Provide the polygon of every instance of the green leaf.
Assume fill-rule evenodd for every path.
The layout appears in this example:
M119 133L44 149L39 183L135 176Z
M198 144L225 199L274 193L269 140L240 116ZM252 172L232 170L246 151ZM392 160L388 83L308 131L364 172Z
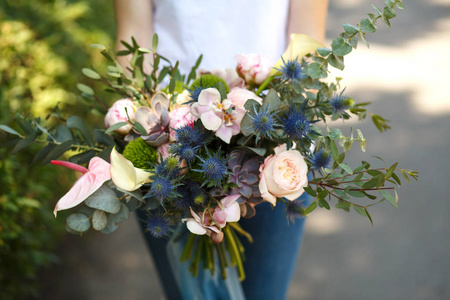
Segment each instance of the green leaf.
M362 186L363 189L369 189L374 188L377 184L378 178L376 177L364 183Z
M391 9L387 7L384 7L383 13L384 11L384 17L387 19L391 19L395 17L397 15L394 9Z
M391 174L392 177L400 187L401 183L401 182L399 178L396 174L395 172Z
M121 208L121 203L118 199L114 191L105 184L96 191L85 200L85 204L89 207L97 209L113 214L115 214L119 212Z
M86 163L88 162L95 156L96 152L97 151L92 150L88 150L78 154L74 155L69 158L69 161L73 163L80 164Z
M372 6L376 12L379 16L382 16L382 12L379 10L381 9L379 9L374 5L372 3Z
M109 127L105 132L106 134L116 130L117 129L130 123L126 122L119 122L117 123L116 123Z
M77 86L78 89L83 93L91 96L94 95L94 90L90 87L84 84L80 83L78 83Z
M308 206L304 212L305 216L306 215L314 211L317 207L317 201L312 202L309 206Z
M339 162L339 153L337 149L337 147L334 141L330 141L330 150L333 158L335 162Z
M74 139L73 138L72 134L66 125L62 124L58 126L55 133L55 140L61 143Z
M144 87L143 73L140 68L141 67L136 67L134 71L134 76L136 80L136 83L137 87L142 88ZM120 76L120 73L119 74Z
M107 49L106 48L104 45L98 44L91 44L90 47L93 48L103 50Z
M315 190L309 187L304 187L304 191L309 195L313 197L316 197L317 195L317 194Z
M342 131L339 129L336 128L332 130L328 133L328 135L332 141L333 140L336 141L341 139L342 135Z
M367 19L363 19L362 21L361 19L361 27L362 31L371 33L376 32L376 27L375 25L371 23L371 21Z
M54 144L49 144L47 145L39 151L33 159L31 165L31 166L35 165L35 164L43 159L56 145Z
M391 176L395 170L398 164L398 162L397 162L393 164L388 170L385 176L386 179L390 177L391 177Z
M368 217L368 216L364 208L357 206L354 205L353 208L356 212L362 216L367 217Z
M157 52L156 51L158 44L158 36L156 33L153 35L152 42L152 48L153 52Z
M102 230L106 227L108 220L107 216L105 212L101 210L95 210L95 211L92 216L92 228L98 231Z
M93 147L94 145L94 141L90 132L88 128L84 122L80 117L76 116L71 116L67 119L66 123L67 127L71 129L75 129L79 131L82 135L83 136L85 141L89 146Z
M350 24L344 23L346 24L343 24L344 31L349 34L355 34L359 32L359 28Z
M318 202L319 206L328 209L326 210L330 210L330 207L328 203L325 199L319 199Z
M55 160L57 159L72 147L73 141L74 140L69 140L59 145L55 146L45 157L40 164L40 165L44 165L48 163L50 163L51 160Z
M280 108L281 104L281 101L276 90L274 89L270 89L266 97L264 98L262 106L264 110L267 106L268 107L268 111L271 112ZM249 100L246 102L247 103Z
M341 201L335 205L336 208L341 209L349 209L352 205L352 203L347 201Z
M77 214L72 214L67 218L66 223L71 229L77 232L81 233L86 231L90 228L91 224L90 220L89 219L86 215L79 213L75 213Z
M385 190L379 190L379 193L388 201L395 207L399 207L398 206L397 202L398 198L397 199L388 192Z
M113 139L108 135L105 132L105 131L99 128L94 128L93 132L94 138L96 142L102 145L108 146L115 145L115 143Z
M83 68L82 71L83 74L89 78L94 79L96 80L101 78L99 74L93 70L88 68Z
M325 78L327 77L327 73L321 65L317 63L312 63L308 65L307 65L305 69L306 74L310 76L310 77L314 79Z
M32 144L36 139L36 133L33 133L33 134L26 136L24 139L20 140L12 150L11 153L14 154L22 150Z
M401 172L404 178L410 183L411 183L411 181L408 177L405 171L402 169Z
M16 131L8 126L4 125L0 125L0 130L2 130L11 134L19 136L21 135Z
M136 121L134 124L134 128L137 130L139 134L144 136L147 135L147 132L143 126L143 125Z
M346 164L344 163L340 163L339 166L349 174L351 175L353 174L353 170Z
M337 55L338 56L344 56L348 54L352 51L353 48L342 38L338 38L334 39L331 46L332 46L333 54Z
M320 48L317 48L318 53L322 56L325 57L327 57L332 51L331 49L319 47Z
M350 196L354 197L363 198L367 196L363 193L363 192L355 190L350 190L347 192Z
M106 226L103 230L100 231L103 233L110 233L114 231L118 228L118 224L122 222L124 220L128 219L129 215L129 210L127 206L123 203L121 203L121 208L119 212L115 214L110 214L108 217L108 222Z
M139 47L138 50L139 52L146 53L151 53L153 52L148 49L143 47Z
M342 70L345 68L344 61L344 57L342 56L337 56L334 54L333 54L328 57L328 61L330 65L340 70Z

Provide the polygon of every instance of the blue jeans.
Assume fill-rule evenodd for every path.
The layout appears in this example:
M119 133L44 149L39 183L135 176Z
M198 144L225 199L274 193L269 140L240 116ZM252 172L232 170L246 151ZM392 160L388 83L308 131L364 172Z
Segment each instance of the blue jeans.
M286 221L285 205L278 203L273 210L269 203L263 203L257 206L255 218L239 220L242 227L252 235L255 243L249 243L244 236L240 238L245 247L246 260L244 264L246 279L241 283L247 300L285 299L296 264L303 232L305 218L297 218L294 223ZM169 263L166 252L166 246L169 240L153 238L148 232L144 236L153 257L154 262L159 274L162 285L168 300L177 300L182 299L181 294L177 287L174 277L169 267ZM138 217L141 228L145 228L146 213L138 210ZM309 202L310 198L305 193L299 198Z

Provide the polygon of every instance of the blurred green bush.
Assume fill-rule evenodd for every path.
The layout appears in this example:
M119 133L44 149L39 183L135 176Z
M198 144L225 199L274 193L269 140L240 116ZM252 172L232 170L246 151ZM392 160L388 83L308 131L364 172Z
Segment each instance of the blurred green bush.
M61 110L82 116L89 111L77 104L76 82L89 81L81 76L81 68L91 65L101 68L103 61L102 56L88 47L94 42L113 46L114 22L112 0L83 1L39 0L35 1L21 0L1 0L0 8L0 124L14 124L13 120L16 112L23 114L31 113L36 116L45 116L58 102ZM0 300L23 299L36 295L38 288L36 284L36 275L39 268L55 261L56 257L52 252L65 227L58 218L56 221L52 213L56 200L65 193L74 181L73 174L61 173L63 168L30 166L37 149L31 146L13 157L7 147L0 147ZM4 144L9 137L3 130L0 134L0 144Z

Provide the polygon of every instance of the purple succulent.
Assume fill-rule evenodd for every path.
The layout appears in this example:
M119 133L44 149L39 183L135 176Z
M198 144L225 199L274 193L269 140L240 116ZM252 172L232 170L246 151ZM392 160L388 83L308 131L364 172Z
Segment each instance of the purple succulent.
M147 133L147 135L141 137L151 146L157 147L165 143L169 140L169 115L168 110L169 104L169 100L164 93L161 92L154 95L151 100L151 109L145 106L141 107L136 111L135 116L135 120L143 126Z
M240 196L237 200L240 205L242 216L248 218L254 216L255 212L254 206L255 206L263 201L259 189L259 168L265 158L258 156L249 157L246 151L240 150L234 150L229 155L230 159L228 163L228 166L231 171L230 181L235 183L238 187L233 187L230 194L239 194Z

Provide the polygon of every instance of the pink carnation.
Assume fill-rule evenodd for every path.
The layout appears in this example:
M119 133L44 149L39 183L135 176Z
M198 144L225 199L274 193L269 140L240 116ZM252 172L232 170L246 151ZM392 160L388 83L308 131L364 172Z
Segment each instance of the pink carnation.
M177 129L185 125L190 124L191 124L198 119L197 117L191 114L189 106L183 106L169 112L170 126L170 140L174 141L175 139L176 133L174 129Z
M234 57L237 62L237 67L236 69L239 75L249 84L254 85L254 84L259 85L263 83L267 79L274 64L271 58L267 57L257 54L250 54L246 55L238 54Z

